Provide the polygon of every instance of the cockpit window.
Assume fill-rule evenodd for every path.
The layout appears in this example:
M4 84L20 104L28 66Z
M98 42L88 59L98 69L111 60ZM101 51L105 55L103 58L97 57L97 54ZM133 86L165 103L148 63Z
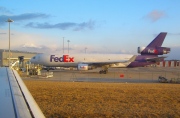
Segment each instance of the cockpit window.
M35 57L34 55L33 59L37 58Z

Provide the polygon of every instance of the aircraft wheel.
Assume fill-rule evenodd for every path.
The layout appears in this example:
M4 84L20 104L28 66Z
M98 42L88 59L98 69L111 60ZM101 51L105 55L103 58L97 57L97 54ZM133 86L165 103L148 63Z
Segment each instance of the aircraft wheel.
M101 70L100 72L99 70L99 74L105 74L109 71L105 70Z
M98 72L100 73L98 74L102 74L102 70Z

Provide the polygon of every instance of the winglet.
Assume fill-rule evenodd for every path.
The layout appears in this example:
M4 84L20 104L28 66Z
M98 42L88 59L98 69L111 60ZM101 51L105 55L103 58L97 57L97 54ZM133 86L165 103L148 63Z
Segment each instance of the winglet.
M128 62L132 62L135 61L135 60L137 56L138 55L135 55L131 57L128 61Z

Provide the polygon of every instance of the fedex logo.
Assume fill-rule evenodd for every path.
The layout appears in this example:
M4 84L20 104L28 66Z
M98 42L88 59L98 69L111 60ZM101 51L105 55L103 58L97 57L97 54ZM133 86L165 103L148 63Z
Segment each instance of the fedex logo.
M148 53L152 53L157 54L159 52L156 50L151 49L153 50L149 49L148 49Z
M50 62L54 62L52 61L57 62L74 62L74 57L69 57L69 55L64 55L61 57L56 57L55 55L51 55L50 58Z

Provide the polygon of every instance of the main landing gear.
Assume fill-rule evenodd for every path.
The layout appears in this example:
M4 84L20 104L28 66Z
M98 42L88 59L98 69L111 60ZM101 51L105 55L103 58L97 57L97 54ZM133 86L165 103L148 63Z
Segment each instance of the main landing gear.
M102 68L103 69L99 71L99 74L104 74L108 73L108 67L107 66L103 66Z
M107 70L101 70L100 69L99 74L105 74L109 71Z

